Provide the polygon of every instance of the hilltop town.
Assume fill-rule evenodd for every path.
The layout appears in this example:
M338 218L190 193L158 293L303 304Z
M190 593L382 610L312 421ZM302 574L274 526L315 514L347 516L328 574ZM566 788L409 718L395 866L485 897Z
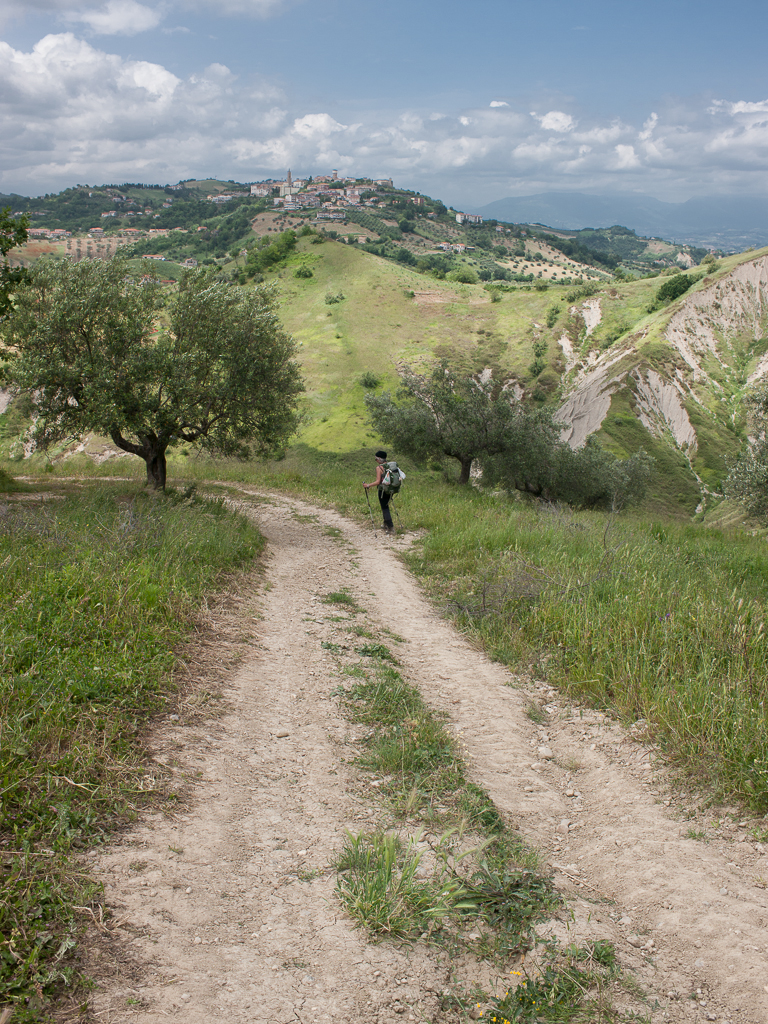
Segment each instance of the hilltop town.
M165 276L172 281L183 268L215 263L237 277L254 246L262 246L266 236L289 229L299 230L308 225L328 237L437 277L453 275L465 283L485 282L503 287L505 283L546 282L568 284L588 278L604 279L617 273L648 274L669 268L686 269L700 262L707 250L637 236L627 228L556 232L541 225L507 224L455 209L421 193L396 186L391 178L345 177L337 173L295 177L289 169L284 180L270 179L250 183L188 180L168 185L77 185L58 194L41 197L0 196L0 203L30 218L29 244L13 258L26 262L48 252L74 259L109 258L121 247L130 255L163 262Z

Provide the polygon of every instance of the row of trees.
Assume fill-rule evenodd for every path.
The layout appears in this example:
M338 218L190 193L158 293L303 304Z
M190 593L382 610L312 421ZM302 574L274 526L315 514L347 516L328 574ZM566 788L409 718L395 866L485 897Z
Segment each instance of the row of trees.
M618 460L602 449L595 438L576 451L561 439L562 427L547 409L530 407L515 399L514 394L489 376L461 373L443 361L425 375L406 366L400 367L401 387L396 400L389 392L365 397L372 424L385 441L419 462L449 457L459 464L459 483L468 484L472 465L476 461L481 465L483 483L583 506L619 508L640 499L644 493L654 461L642 451L626 460Z

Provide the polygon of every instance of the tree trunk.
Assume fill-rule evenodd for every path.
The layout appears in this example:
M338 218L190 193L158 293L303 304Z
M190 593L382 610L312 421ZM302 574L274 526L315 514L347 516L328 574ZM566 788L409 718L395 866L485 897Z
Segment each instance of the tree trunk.
M120 449L143 458L147 468L147 485L151 485L155 489L164 490L166 485L166 451L168 443L154 434L139 434L139 444L132 442L123 437L119 429L115 428L109 433L113 441Z
M463 484L469 484L471 466L473 461L472 457L467 458L463 457L459 458L461 469L458 483Z
M151 485L155 489L159 489L164 490L166 485L166 458L165 449L156 449L144 456L146 462L147 472L147 485Z

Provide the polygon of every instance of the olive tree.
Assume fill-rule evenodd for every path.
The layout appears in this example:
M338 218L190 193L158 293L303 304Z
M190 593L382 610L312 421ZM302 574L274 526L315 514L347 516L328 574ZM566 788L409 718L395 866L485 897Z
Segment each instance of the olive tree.
M426 374L421 374L406 365L400 368L401 385L396 401L389 392L365 397L371 423L384 441L421 462L431 457L449 457L457 460L460 468L459 483L468 484L472 461L505 454L513 458L522 488L531 480L540 454L553 446L559 436L559 427L545 410L531 410L515 400L514 396L491 378L465 373L443 361Z
M444 361L423 375L406 366L400 367L401 386L396 401L389 392L365 397L371 423L383 440L420 463L432 457L457 459L460 468L459 483L469 483L471 464L477 459L481 466L483 483L522 492L551 501L562 501L582 507L608 507L616 510L643 498L654 461L642 451L623 461L603 450L593 437L581 449L573 450L562 438L563 427L546 408L523 403L489 374L470 374Z
M166 485L166 450L184 441L215 454L240 457L271 452L281 447L298 426L297 399L304 387L294 359L295 345L279 324L272 295L263 289L238 289L216 280L215 271L186 272L168 298L156 277L150 272L133 273L123 258L105 261L40 260L30 272L28 282L16 292L14 309L3 325L12 387L32 395L35 414L33 437L41 448L92 430L110 437L116 446L145 460L148 484L160 489Z
M11 308L11 295L26 278L26 269L22 266L12 267L8 259L8 253L15 247L23 244L27 239L28 218L24 215L17 218L11 217L11 207L0 210L0 318Z

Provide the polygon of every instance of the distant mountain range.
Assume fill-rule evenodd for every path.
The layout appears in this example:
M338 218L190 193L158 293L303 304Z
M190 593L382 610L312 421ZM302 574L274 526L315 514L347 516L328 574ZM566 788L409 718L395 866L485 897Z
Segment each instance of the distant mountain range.
M726 251L740 251L749 245L762 246L768 243L768 199L757 197L711 196L691 199L682 203L667 203L649 196L630 193L606 193L595 195L576 192L546 192L529 196L506 198L466 211L509 222L539 224L562 229L600 228L618 224L633 229L640 235L664 238L679 243L720 248Z

